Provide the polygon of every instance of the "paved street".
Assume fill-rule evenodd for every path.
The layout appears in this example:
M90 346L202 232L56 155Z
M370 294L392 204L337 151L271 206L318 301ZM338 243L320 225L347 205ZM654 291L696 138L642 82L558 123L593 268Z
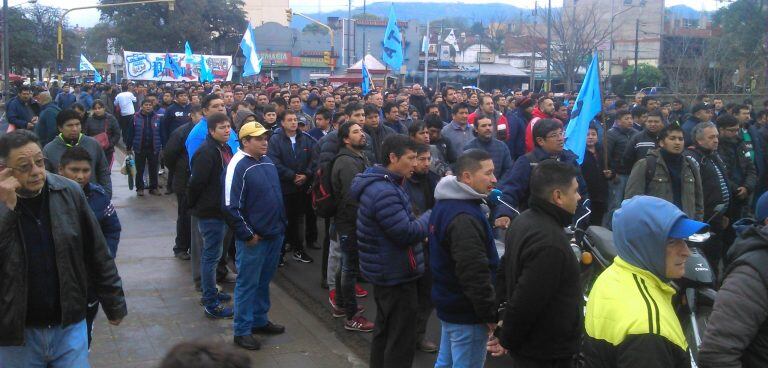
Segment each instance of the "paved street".
M199 297L192 285L188 262L175 259L171 254L175 230L176 207L174 196L147 196L140 198L128 189L126 177L120 174L118 163L123 162L116 157L112 175L114 192L113 202L119 214L123 229L116 262L126 291L129 314L120 326L115 327L108 324L101 312L95 323L91 362L94 368L155 367L171 347L182 341L199 339L232 343L232 320L212 320L205 317L199 303ZM342 320L332 318L328 305L328 291L320 288L320 269L321 251L307 250L317 260L310 264L300 264L289 258L287 267L279 271L272 286L272 302L271 319L287 326L287 332L283 335L265 339L262 350L249 353L253 357L254 367L355 368L367 367L371 333L351 333L343 329ZM413 366L417 368L433 367L437 355L417 352ZM440 331L439 322L433 312L426 336L438 343ZM367 309L365 315L372 320L376 317L372 294L359 300ZM509 360L489 358L485 367L511 367ZM370 284L362 284L367 290L372 291ZM230 293L233 285L224 284Z
M117 157L113 173L114 201L122 223L123 230L117 258L117 263L127 297L128 315L120 326L115 327L108 324L103 314L98 315L94 329L94 340L90 360L94 368L155 367L170 348L181 341L201 339L232 344L232 320L212 320L205 317L198 303L199 297L192 285L188 262L175 259L171 250L175 233L175 199L171 196L137 198L134 193L128 190L126 177L120 174ZM334 332L285 293L280 287L273 285L271 319L287 326L286 334L263 340L262 350L250 353L256 368L286 367L319 368L342 367L358 368L368 366L337 339ZM225 287L231 291L231 285Z

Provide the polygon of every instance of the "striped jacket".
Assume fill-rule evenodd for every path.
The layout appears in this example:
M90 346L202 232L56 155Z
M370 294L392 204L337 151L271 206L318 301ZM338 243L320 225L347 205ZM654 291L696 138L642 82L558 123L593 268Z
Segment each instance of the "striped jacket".
M223 208L229 225L238 240L247 241L257 235L262 238L268 238L284 234L287 222L277 170L271 159L265 155L258 159L239 149L228 164L224 180L224 197Z
M648 271L631 265L617 256L613 264L600 275L591 290L587 304L585 322L586 335L584 339L582 351L585 361L585 367L596 368L623 367L660 367L675 368L690 367L686 339L671 301L675 290Z

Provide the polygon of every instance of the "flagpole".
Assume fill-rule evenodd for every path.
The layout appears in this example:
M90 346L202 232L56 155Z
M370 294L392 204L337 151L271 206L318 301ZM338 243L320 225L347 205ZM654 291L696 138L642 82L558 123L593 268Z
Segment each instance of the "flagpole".
M427 20L426 35L425 35L427 42L427 47L425 51L424 68L424 87L425 89L428 85L428 72L429 50L429 42L430 38L429 33L429 20Z
M232 57L232 61L228 66L226 75L228 76L234 63L236 58L240 51L240 42L238 42L237 44L236 42L236 47L234 55ZM246 30L247 32L247 27L250 25L249 22L247 22L246 26ZM211 72L212 74L212 69ZM226 76L225 79L226 81Z

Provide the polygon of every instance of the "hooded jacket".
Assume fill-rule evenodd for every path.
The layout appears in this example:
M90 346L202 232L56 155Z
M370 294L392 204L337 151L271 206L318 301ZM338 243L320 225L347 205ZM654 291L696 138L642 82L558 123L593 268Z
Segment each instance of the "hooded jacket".
M428 222L430 210L417 219L410 208L410 201L402 186L404 178L380 166L375 166L368 169L353 180L350 190L349 196L359 203L356 232L358 239L360 269L363 276L375 285L392 286L407 283L417 279L424 273L424 260L422 242L428 235Z
M755 368L768 366L768 273L765 266L768 262L768 228L748 225L728 251L725 259L726 269L723 282L718 292L706 331L703 335L699 355L699 368Z
M596 368L621 367L662 367L677 368L690 367L690 359L687 353L687 343L672 302L675 291L668 283L666 276L666 252L667 236L675 223L686 215L670 202L647 196L639 196L624 201L613 217L613 239L618 255L613 262L595 281L588 298L585 321L585 333L582 352L587 367Z
M495 245L493 230L488 219L489 211L484 202L486 195L480 194L467 185L458 181L455 176L447 176L440 181L435 190L435 198L437 202L430 217L429 253L430 269L433 279L431 296L440 320L451 323L464 324L493 323L498 321L497 314L496 295L494 287L499 258Z
M336 214L334 218L335 230L338 234L351 235L356 234L356 222L357 218L358 204L356 200L350 198L349 193L352 183L356 175L361 174L367 168L371 166L370 162L364 154L358 154L350 150L345 146L340 149L336 159L331 170L331 185L334 192L334 197L339 201Z
M257 116L251 110L241 107L233 118L233 124L234 122L233 130L239 131L242 126L247 118L253 116L255 119Z

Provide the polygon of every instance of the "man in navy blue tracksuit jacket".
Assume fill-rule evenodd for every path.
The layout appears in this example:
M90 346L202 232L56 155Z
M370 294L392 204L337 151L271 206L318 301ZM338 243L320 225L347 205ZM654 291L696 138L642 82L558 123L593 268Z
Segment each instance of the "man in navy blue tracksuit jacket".
M233 230L236 241L236 264L239 271L235 286L234 323L234 342L245 349L255 350L260 348L260 343L251 334L275 334L284 332L284 327L270 322L267 315L270 307L269 284L276 271L284 238L287 222L278 170L267 154L269 131L257 122L243 124L239 132L241 148L236 152L227 168L224 185L224 208L229 226Z

